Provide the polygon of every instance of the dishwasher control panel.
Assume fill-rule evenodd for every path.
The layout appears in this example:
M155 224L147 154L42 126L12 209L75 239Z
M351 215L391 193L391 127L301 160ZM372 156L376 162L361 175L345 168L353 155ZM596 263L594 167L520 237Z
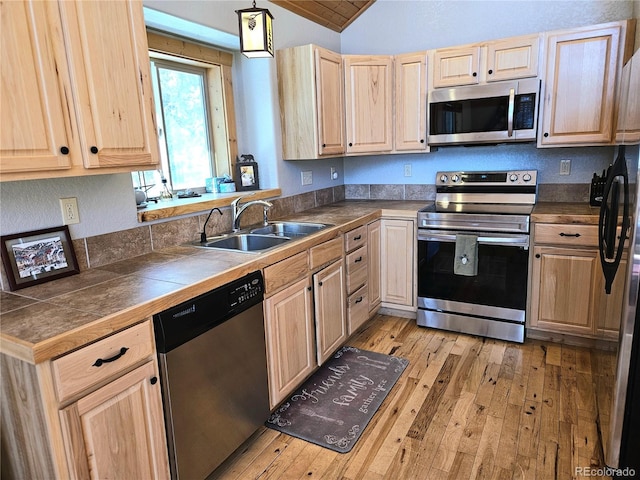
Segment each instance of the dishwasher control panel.
M229 291L229 306L234 307L262 295L263 291L263 284L260 278L247 278L243 283L236 285L231 289Z

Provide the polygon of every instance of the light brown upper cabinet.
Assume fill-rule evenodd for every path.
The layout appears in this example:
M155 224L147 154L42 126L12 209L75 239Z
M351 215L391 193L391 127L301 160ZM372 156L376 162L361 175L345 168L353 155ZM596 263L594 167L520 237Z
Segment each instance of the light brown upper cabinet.
M141 1L105 2L25 2L6 2L2 7L1 49L6 71L2 78L0 169L2 180L13 180L119 172L154 167L159 160L145 27Z
M616 144L636 144L640 143L640 49L633 56L624 66L622 70L620 94L618 104L618 112L616 138Z
M529 35L482 43L435 50L433 56L433 87L437 88L476 84L494 81L533 77L538 76L539 35Z
M393 57L383 55L345 55L343 58L345 73L346 126L347 153L359 153L390 152L393 146Z
M540 125L538 139L538 147L588 145L599 145L612 143L614 131L614 115L616 94L622 66L628 47L625 41L628 34L633 37L635 22L622 21L590 27L579 28L557 32L552 32L545 35L546 52L546 65L542 89Z
M427 52L419 52L410 54L396 55L394 59L395 83L394 98L395 102L395 128L394 151L427 151L428 147L426 142L427 74Z
M523 78L536 77L538 74L538 62L540 39L539 35L526 36L511 38L488 43L486 47L487 55L486 78L486 82Z
M343 155L345 151L344 128L345 116L344 111L343 68L341 55L311 44L302 46L279 50L276 55L283 149L283 159L288 160L314 159L339 155Z

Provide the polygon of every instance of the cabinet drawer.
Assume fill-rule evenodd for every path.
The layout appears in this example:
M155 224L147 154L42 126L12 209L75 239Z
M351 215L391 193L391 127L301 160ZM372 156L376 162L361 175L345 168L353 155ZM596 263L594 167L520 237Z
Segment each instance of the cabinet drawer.
M270 294L304 276L308 273L308 252L304 251L270 266L264 269L265 293Z
M343 238L341 236L323 243L317 246L310 248L309 252L310 258L309 256L310 268L313 270L332 261L342 257L343 253Z
M368 319L369 311L368 290L367 285L364 285L354 293L348 297L347 303L348 325L348 333L351 334L357 330Z
M345 251L349 252L365 244L367 237L367 233L366 226L362 226L354 229L350 231L345 234Z
M598 225L581 225L559 224L536 224L534 231L534 244L552 244L578 246L587 246L598 247Z
M346 268L347 276L347 289L349 293L353 292L367 281L368 271L367 267L368 263L367 247L363 246L346 256L346 260L347 264Z
M92 386L98 384L153 355L154 346L151 320L148 320L53 361L52 367L58 399L62 402Z

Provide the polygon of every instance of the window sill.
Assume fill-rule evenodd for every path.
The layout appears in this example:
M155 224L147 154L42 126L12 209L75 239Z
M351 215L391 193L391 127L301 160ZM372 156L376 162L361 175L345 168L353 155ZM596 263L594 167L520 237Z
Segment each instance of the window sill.
M228 207L234 199L250 195L252 199L263 199L276 197L281 195L281 188L227 193L205 193L200 197L180 199L176 199L166 202L151 203L145 208L138 210L138 222L146 222L174 217L209 210L216 207Z

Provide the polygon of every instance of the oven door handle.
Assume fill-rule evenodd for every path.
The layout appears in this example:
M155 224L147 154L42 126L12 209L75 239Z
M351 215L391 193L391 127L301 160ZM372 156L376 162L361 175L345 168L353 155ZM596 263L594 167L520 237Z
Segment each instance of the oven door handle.
M504 246L511 246L522 247L528 250L529 244L529 236L524 236L502 237L500 236L478 236L477 238L478 244L482 244ZM434 233L418 232L417 240L428 241L451 242L456 242L456 234Z

